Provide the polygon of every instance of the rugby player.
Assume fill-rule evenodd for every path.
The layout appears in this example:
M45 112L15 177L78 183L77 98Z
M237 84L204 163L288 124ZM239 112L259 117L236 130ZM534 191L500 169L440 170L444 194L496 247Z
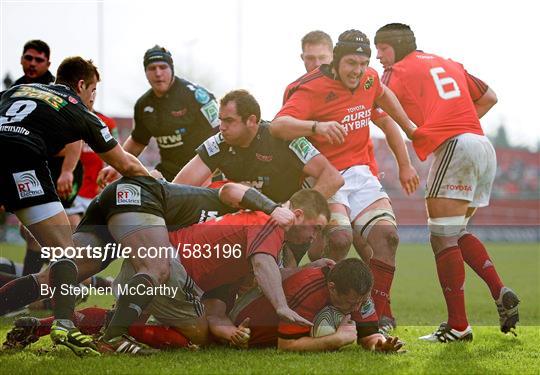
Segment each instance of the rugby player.
M352 239L362 237L367 240L374 252L370 263L374 278L373 296L379 316L389 315L389 294L395 270L395 256L399 240L395 217L388 197L377 178L371 173L368 165L370 161L367 145L369 138L369 123L375 106L379 106L401 124L410 122L394 95L380 82L376 71L368 67L371 54L369 39L359 30L350 30L341 34L333 52L333 62L329 65L322 65L299 80L284 105L270 125L270 133L287 140L307 135L314 144L343 175L346 183L329 201L333 217L329 234L328 257L336 260L343 259L348 253ZM416 190L419 180L416 170L412 167L406 147L396 124L388 118L375 124L381 127L398 162L400 181L405 191L410 194Z
M481 80L467 72L461 64L417 49L414 33L407 24L393 23L381 27L376 34L377 57L385 68L383 82L394 91L408 115L418 127L405 123L399 124L412 141L418 157L424 161L432 153L435 157L429 172L425 194L431 245L435 256L437 271L448 311L448 318L435 332L420 338L432 342L472 341L472 330L469 325L465 309L464 290L465 275L464 262L468 264L486 283L496 304L500 319L500 328L503 333L513 332L519 319L518 308L519 298L512 290L504 285L482 242L465 228L477 208L487 206L496 172L496 158L495 151L489 140L484 134L479 120L497 103L496 93Z
M46 162L47 158L58 153L67 144L83 139L108 163L124 175L130 176L149 175L147 171L138 160L124 151L111 136L107 128L86 106L95 94L100 75L92 62L78 57L64 59L58 68L56 82L52 85L35 84L15 86L4 92L0 98L0 158L10 161L0 166L0 205L4 205L8 211L12 211L29 230L40 245L65 248L73 245L71 228L65 212L60 202ZM81 334L70 320L76 296L58 294L54 298L54 313L56 320L51 333L52 341L69 346L88 345L89 338ZM51 264L50 283L55 286L75 284L77 277L77 266L70 260L65 259ZM22 290L31 289L34 278L30 275L19 279L27 284Z

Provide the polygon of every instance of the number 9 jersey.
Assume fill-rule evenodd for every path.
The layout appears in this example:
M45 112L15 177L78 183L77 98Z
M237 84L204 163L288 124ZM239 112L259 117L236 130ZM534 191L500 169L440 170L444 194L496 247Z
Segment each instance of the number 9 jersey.
M58 153L66 144L82 139L87 142L94 151L101 153L109 151L117 145L106 125L87 109L77 94L71 89L63 85L28 84L15 86L1 94L0 101L0 158L2 162L0 166L0 205L5 204L7 209L11 211L46 203L58 201L54 183L51 178L46 159Z
M413 137L413 144L418 157L423 160L448 139L460 134L468 133L484 135L473 103L482 97L489 88L484 82L468 73L461 64L432 54L428 54L420 51L414 51L385 71L382 80L396 95L408 116L418 127Z

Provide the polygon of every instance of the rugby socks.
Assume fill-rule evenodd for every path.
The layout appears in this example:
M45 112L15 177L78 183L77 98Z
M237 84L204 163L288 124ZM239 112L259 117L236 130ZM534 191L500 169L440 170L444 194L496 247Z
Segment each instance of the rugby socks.
M53 314L57 320L71 320L74 312L75 306L76 296L72 291L66 288L78 285L77 280L78 271L76 265L72 260L66 259L62 259L53 263L50 268L49 279L50 286L54 288L55 292L52 297L53 305Z
M12 311L22 308L30 303L40 299L40 287L33 275L28 275L16 279L6 284L0 288L0 316Z
M13 274L2 272L0 272L0 287L1 287L10 282L18 278L19 277Z
M504 286L483 244L478 238L471 234L468 233L459 238L458 242L464 260L475 272L479 276L483 279L489 288L492 296L496 300L499 298L501 290Z
M121 335L128 333L128 328L132 323L138 319L144 310L150 303L153 297L150 293L137 293L129 294L127 293L119 296L115 310L112 318L104 333L103 339L108 340ZM147 274L139 273L133 276L127 283L127 290L145 290L154 286L154 282L151 276Z
M23 265L23 276L31 274L37 273L41 270L42 266L46 263L47 259L41 259L41 250L34 250L27 247Z
M174 348L181 348L189 346L190 342L185 336L173 328L169 327L154 325L144 325L136 324L129 327L129 334L138 341L157 349Z
M465 308L464 290L465 274L464 263L460 249L457 245L445 249L437 254L435 256L438 276L440 283L446 302L448 313L448 325L454 329L460 331L465 330L468 326Z
M374 258L372 258L370 262L370 269L373 275L374 283L371 293L372 298L375 304L375 307L378 317L386 316L390 318L393 318L390 308L390 291L395 271L395 267L394 267Z
M93 307L77 310L74 314L73 319L74 324L78 327L83 334L91 335L99 333L105 322L108 309ZM50 329L55 318L53 317L49 317L47 318L39 319L41 325L35 330L35 335L39 337L47 335L50 333Z

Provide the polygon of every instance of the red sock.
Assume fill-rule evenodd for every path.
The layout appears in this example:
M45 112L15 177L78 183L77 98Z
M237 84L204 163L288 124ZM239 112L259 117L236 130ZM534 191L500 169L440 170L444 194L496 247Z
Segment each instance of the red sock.
M105 321L106 314L108 310L106 309L94 307L87 308L76 311L73 317L73 321L83 334L95 334L99 333ZM54 316L40 319L40 325L37 329L35 334L39 337L50 334L50 329L52 324L55 319Z
M471 234L467 233L461 237L458 241L464 261L475 271L477 275L481 277L489 287L492 296L495 300L499 298L501 289L504 286L482 242L478 238Z
M395 267L389 265L379 260L372 258L370 262L370 268L374 278L374 283L371 294L373 300L375 304L375 308L379 318L384 315L393 318L390 308L389 302L390 296L390 290L394 275Z
M135 338L135 339L152 347L160 349L169 348L178 348L187 347L189 343L189 340L179 332L173 328L163 326L134 324L129 327L129 334Z
M74 323L80 330L84 334L91 335L99 333L105 322L106 316L108 310L103 308L91 307L76 311L74 315Z
M460 331L464 330L468 325L465 308L464 289L465 276L464 263L459 246L455 246L446 249L435 255L438 276L446 302L448 313L448 319L447 323L453 328Z

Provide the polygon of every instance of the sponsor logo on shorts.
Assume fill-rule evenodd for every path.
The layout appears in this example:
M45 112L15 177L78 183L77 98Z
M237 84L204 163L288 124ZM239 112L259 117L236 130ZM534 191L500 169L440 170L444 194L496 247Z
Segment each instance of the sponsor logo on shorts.
M446 185L442 185L441 188L444 189L451 191L461 191L470 192L472 191L472 187L469 185L460 185L448 184Z
M36 175L35 170L30 170L22 172L13 173L13 177L15 182L20 199L29 198L44 195L44 191L41 184Z
M141 205L141 187L136 185L130 184L118 184L116 188L116 205Z

